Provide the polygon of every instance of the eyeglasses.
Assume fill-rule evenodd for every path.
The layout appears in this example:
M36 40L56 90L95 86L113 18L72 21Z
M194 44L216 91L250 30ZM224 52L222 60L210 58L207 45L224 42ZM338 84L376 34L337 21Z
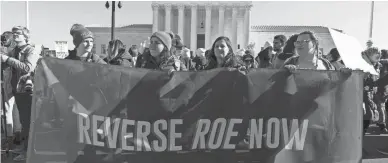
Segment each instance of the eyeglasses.
M302 40L300 41L295 41L294 43L298 45L305 43L308 43L312 40Z

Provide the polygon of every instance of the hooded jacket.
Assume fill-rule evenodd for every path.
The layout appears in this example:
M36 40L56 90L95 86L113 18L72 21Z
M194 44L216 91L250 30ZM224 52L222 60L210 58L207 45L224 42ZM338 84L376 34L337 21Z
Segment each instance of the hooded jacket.
M103 59L105 62L111 65L115 65L127 67L135 67L135 65L132 61L132 57L129 53L125 51L124 53L120 54L119 54L115 57L113 59L109 60L108 57Z

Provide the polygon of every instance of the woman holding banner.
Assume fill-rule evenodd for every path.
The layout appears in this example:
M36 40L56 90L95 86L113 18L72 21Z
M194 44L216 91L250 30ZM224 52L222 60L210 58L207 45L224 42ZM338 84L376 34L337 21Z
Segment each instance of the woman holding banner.
M150 45L149 47L150 51L143 54L143 59L141 64L141 68L151 69L162 70L166 70L169 72L186 70L185 66L182 64L180 60L171 53L172 41L171 37L168 33L160 31L158 31L153 34L150 39Z

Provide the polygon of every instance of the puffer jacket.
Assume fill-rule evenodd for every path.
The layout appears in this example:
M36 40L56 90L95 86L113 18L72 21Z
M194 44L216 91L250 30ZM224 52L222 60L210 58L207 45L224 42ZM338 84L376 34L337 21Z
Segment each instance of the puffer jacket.
M143 53L140 68L151 69L155 70L172 71L187 71L187 69L183 63L176 57L172 56L167 57L163 57L159 63L156 60L149 52Z
M125 52L121 54L116 56L116 57L110 60L108 58L104 58L104 61L109 64L112 65L117 65L127 67L135 67L135 66L132 61L132 56L127 52Z

